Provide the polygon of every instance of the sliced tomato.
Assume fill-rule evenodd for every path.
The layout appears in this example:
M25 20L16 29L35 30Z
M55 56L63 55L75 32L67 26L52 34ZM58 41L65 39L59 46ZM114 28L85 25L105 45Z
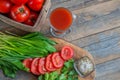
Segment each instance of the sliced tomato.
M32 58L28 58L24 60L23 63L23 64L25 67L30 69L32 61Z
M68 46L64 46L62 49L60 54L61 56L65 61L71 59L73 57L74 53L72 48Z
M52 58L52 62L54 67L59 68L61 68L63 66L64 62L64 60L60 57L60 53L56 52L57 53L53 53Z
M50 72L53 71L57 70L56 69L53 65L51 57L52 57L52 54L50 54L47 56L45 62L46 60L45 66L46 70Z
M42 59L39 59L38 71L42 74L45 74L47 71L45 67L45 58L40 58Z
M39 73L38 68L39 59L41 58L34 58L31 64L31 72L36 75L40 75L40 71Z

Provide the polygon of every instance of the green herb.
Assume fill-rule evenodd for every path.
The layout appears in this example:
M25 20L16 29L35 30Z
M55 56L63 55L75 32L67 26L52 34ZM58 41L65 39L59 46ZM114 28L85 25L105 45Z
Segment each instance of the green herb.
M56 80L57 78L58 76L59 78L59 75L57 71L49 73L47 73L44 75L39 76L38 79L39 80Z
M47 73L44 75L39 76L38 80L78 80L78 75L74 69L73 65L74 61L72 58L70 61L69 59L69 61L64 63L64 67L61 69L61 73L59 73L56 71L51 73Z
M5 75L9 77L14 78L17 71L20 70L29 71L27 67L26 69L22 63L22 59L23 60L26 58L42 57L46 56L50 53L54 52L57 50L53 47L56 43L55 42L47 38L40 33L39 32L36 32L29 34L22 37L17 37L9 35L3 34L5 33L0 33L0 67L3 71Z
M35 32L31 34L28 34L28 35L21 37L25 39L38 40L43 40L48 42L49 44L54 45L57 43L55 42L54 41L49 39L50 38L44 37L41 33Z

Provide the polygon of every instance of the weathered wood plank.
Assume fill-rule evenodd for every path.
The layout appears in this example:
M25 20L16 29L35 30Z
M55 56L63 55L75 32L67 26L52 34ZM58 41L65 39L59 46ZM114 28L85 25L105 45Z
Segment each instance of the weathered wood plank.
M0 22L0 30L6 28L10 26L10 25L7 24L1 21Z
M120 58L118 59L117 59L101 64L97 65L96 68L96 79L94 80L120 80Z
M59 7L65 7L71 10L72 11L81 9L87 7L101 3L109 1L112 1L110 0L73 0L75 1L71 0L51 0L52 4L52 5L50 9L51 12L54 8ZM50 12L49 12L47 17L49 17Z
M15 35L13 34L18 35L24 35L28 33L29 32L26 32L24 31L11 26L12 25L9 25L1 21L0 22L0 31L6 33L12 34Z
M83 8L93 5L100 3L106 2L111 0L73 0L75 1L71 0L51 0L53 6L51 6L51 9L55 9L54 8L63 6L70 9L70 10L74 10Z
M77 13L78 17L76 21L72 26L73 31L69 34L64 37L64 39L68 40L69 41L70 41L84 37L98 33L102 31L114 28L120 26L120 0L114 0L110 1L98 4L99 5L93 5L93 6L81 9L80 10L76 12L75 11L73 12L78 13L78 15ZM49 28L48 21L47 19L45 26L42 28L41 32L45 34L49 34Z
M96 64L102 63L107 61L110 60L117 58L119 58L120 56L120 27L118 28L112 29L107 31L96 34L83 38L75 40L76 41L71 41L72 43L87 50L94 56Z

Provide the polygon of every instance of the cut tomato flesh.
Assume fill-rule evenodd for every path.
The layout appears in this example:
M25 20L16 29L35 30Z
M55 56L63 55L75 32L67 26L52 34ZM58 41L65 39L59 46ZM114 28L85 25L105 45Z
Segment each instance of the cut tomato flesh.
M39 73L38 68L39 59L41 58L34 58L31 64L31 72L36 75L40 75L40 71Z
M65 61L71 59L73 57L74 53L72 48L68 46L64 46L62 49L60 54L61 56Z
M64 60L60 57L60 53L56 52L57 53L53 53L52 58L52 62L54 67L57 68L61 68L63 66L64 62Z
M38 71L42 74L45 74L47 71L45 67L45 58L40 58L42 59L39 59Z
M32 58L28 58L24 60L23 63L23 64L25 67L30 69L32 60Z
M50 71L55 71L56 69L53 65L51 57L52 57L52 54L49 54L46 58L46 60L45 67L47 71L52 72Z

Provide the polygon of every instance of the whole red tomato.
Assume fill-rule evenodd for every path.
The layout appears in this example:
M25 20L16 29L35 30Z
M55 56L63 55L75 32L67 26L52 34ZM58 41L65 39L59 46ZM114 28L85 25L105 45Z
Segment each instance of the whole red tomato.
M33 26L35 23L38 17L38 14L32 11L31 10L29 18L24 22L25 24Z
M9 12L12 5L12 3L8 0L0 0L0 13L8 13Z
M28 0L11 0L11 2L17 5L21 5L27 3Z
M44 0L30 0L28 1L28 5L32 10L36 11L40 11L44 2Z
M14 6L11 8L10 15L12 19L18 22L22 22L26 21L29 17L30 15L30 11L27 7L23 5L19 6L15 5L17 6Z

